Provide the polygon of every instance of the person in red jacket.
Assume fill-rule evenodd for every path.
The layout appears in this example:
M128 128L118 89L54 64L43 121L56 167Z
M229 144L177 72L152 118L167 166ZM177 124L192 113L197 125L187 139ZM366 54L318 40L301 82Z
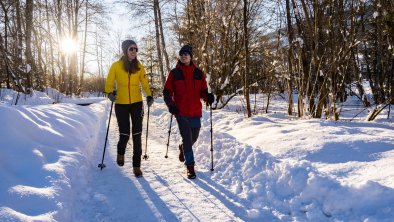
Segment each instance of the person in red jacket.
M210 105L214 102L214 96L212 93L208 93L206 78L205 74L192 62L193 53L191 45L184 45L179 52L179 59L175 69L170 71L165 84L163 92L165 102L171 114L175 115L182 139L182 144L179 145L180 152L179 159L181 162L185 162L187 169L187 175L189 179L194 179L196 176L194 169L195 162L192 147L198 138L201 125L202 107L201 98Z

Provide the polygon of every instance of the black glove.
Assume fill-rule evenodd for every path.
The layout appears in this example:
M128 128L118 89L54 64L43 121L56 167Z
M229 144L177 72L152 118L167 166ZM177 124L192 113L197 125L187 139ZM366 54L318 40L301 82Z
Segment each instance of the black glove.
M215 99L214 94L212 93L208 93L207 96L207 103L211 106Z
M148 107L149 107L153 104L154 100L152 96L147 96L146 100L147 98L147 103Z
M170 113L174 115L178 114L179 112L179 111L175 105L174 103L173 105L169 105L168 108Z
M112 92L108 94L108 98L110 101L115 102L116 98L116 92Z

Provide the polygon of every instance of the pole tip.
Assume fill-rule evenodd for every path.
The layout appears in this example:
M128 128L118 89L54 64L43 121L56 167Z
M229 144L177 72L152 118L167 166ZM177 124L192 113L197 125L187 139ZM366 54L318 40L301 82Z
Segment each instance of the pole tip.
M98 164L98 167L102 170L105 166L106 168L105 164L100 164L102 163Z

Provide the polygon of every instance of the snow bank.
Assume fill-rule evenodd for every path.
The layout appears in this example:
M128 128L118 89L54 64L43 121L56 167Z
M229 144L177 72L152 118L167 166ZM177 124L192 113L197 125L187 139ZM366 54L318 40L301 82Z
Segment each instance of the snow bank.
M0 176L1 180L0 187L0 221L50 221L54 220L67 221L73 210L72 205L75 196L73 190L79 186L83 186L86 174L84 170L89 162L86 161L96 147L98 133L97 129L106 121L106 102L86 107L69 104L44 105L40 106L18 106L0 105L0 117L2 137L0 141L1 152L0 159Z

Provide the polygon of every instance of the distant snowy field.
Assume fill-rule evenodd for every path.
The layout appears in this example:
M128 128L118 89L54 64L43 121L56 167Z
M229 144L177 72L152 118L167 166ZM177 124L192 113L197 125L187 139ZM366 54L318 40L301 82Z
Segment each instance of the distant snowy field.
M224 206L232 212L232 220L251 221L392 221L394 217L394 133L393 113L388 116L389 109L383 111L373 123L365 121L369 109L361 108L358 100L351 97L343 105L343 118L339 121L288 117L285 113L286 101L277 95L271 102L268 115L260 112L251 118L247 119L242 111L242 99L236 97L223 110L213 110L214 162L214 172L210 173L210 112L204 109L200 136L194 147L197 165L197 175L196 186L216 196ZM85 213L78 212L83 202L88 200L93 188L89 186L89 178L98 171L97 165L100 161L110 107L108 101L100 97L86 99L62 98L50 98L44 93L35 92L32 97L20 98L19 105L13 105L17 95L12 91L2 91L0 95L0 133L0 221L76 221L75 215L97 215L97 206L84 206ZM157 129L148 144L161 144L164 151L170 118L162 98L157 98L150 112L150 129ZM174 120L172 127L171 144L179 144L180 137ZM115 203L118 198L96 194L94 199ZM257 110L265 108L266 97L257 94ZM204 209L185 206L196 215L203 212L214 213L213 209ZM180 214L175 216L180 221L203 220L198 218L191 219ZM159 157L151 156L150 164L160 166ZM118 206L112 206L121 209L131 203L120 201ZM91 219L95 221L113 221L109 217ZM125 181L118 177L112 177L113 183L121 183ZM162 220L171 220L170 214L162 213ZM224 218L211 217L212 221L228 221ZM172 205L167 205L169 212L178 212ZM110 142L116 146L116 131ZM96 102L88 106L80 106L75 104ZM154 147L148 146L152 153L157 153ZM158 187L150 191L161 194ZM153 183L155 178L145 177ZM106 155L109 163L112 156ZM183 190L173 190L181 194ZM164 199L168 196L158 196ZM197 209L202 212L193 212Z

